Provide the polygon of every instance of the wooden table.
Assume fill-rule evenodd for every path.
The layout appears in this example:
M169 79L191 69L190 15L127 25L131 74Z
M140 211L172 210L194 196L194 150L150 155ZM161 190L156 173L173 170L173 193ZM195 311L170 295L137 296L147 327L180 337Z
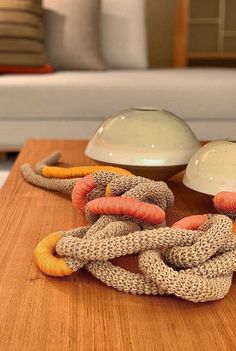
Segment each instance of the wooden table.
M135 296L119 292L104 285L83 270L69 277L60 279L47 277L37 269L33 259L33 250L38 241L51 232L84 225L84 219L72 206L70 199L63 195L40 189L26 183L22 178L19 168L21 164L28 162L33 165L54 150L60 150L67 165L80 165L93 164L84 155L85 141L51 141L46 140L27 142L18 158L4 187L0 193L0 252L0 351L22 350L81 351L100 350L104 351L141 350L185 350L189 351L220 350L236 350L236 284L235 279L229 294L222 301L196 304L171 296ZM211 198L188 189L182 185L180 174L168 182L176 197L175 205L167 213L167 221L169 225L183 216L213 211ZM115 260L116 264L137 272L137 257L127 257Z

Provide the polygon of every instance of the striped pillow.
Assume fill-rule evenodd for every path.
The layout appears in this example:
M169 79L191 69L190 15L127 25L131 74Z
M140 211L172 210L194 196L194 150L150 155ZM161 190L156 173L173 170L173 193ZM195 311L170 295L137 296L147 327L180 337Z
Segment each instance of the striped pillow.
M43 41L44 37L43 24L43 17L42 0L0 0L0 66L28 66L35 67L44 65L46 62Z

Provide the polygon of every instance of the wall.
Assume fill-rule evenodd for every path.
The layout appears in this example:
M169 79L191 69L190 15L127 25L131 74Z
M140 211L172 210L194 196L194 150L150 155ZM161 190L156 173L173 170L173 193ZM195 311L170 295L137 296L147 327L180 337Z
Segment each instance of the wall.
M149 56L150 67L168 67L173 66L174 35L175 31L176 0L146 0L147 23L148 29L148 34Z

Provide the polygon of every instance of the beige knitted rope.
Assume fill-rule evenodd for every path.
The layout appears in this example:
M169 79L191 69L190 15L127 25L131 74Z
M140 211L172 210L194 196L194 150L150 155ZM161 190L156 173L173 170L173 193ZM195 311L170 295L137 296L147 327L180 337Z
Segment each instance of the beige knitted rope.
M128 175L121 175L116 173L105 171L98 171L83 178L67 179L48 178L36 173L27 163L21 167L22 173L25 179L32 184L50 190L58 191L72 196L73 205L80 210L84 211L87 203L95 199L100 198L107 193L107 189L111 184L113 193L108 196L116 195L116 188L119 187L119 193L125 192L122 194L123 201L122 206L129 201L138 208L133 211L131 207L126 207L123 211L119 204L118 208L116 203L121 201L117 198L113 201L111 197L107 202L111 212L108 214L116 214L120 209L120 215L126 214L128 219L130 215L138 220L143 222L143 227L148 228L151 223L156 225L164 222L165 215L164 211L167 206L171 206L174 202L174 198L173 194L165 183L161 182L156 182L140 177L136 177ZM91 212L91 208L86 208L86 216L89 223L94 223L99 217L99 204L92 208L97 212ZM37 165L38 171L45 162L51 164L60 158L58 154L53 154L51 157ZM130 199L126 201L123 197ZM100 215L104 213L103 211Z
M155 182L139 177L134 185L130 183L129 188L133 187L132 191L136 198L135 201L136 208L130 209L126 207L127 213L122 210L119 206L117 208L117 200L123 199L125 202L132 199L131 197L126 199L126 194L121 194L125 197L109 197L109 204L116 205L109 209L115 211L113 216L111 212L109 215L103 215L104 212L99 213L100 209L98 203L96 215L91 212L90 202L89 200L92 194L97 189L93 189L94 183L97 188L102 187L104 190L111 181L119 179L121 188L123 183L127 184L129 176L122 176L109 172L102 171L104 172L96 172L93 176L92 183L89 175L89 185L83 180L76 183L76 190L82 197L82 204L86 202L85 211L88 221L95 224L87 230L86 237L91 235L104 228L105 225L112 221L132 221L134 225L138 226L143 229L152 228L157 228L161 225L165 224L164 218L158 216L161 210L162 215L167 206L172 205L174 201L174 197L172 193L165 183L161 182ZM47 274L55 276L60 276L66 274L71 274L72 270L66 266L63 260L56 261L56 258L51 257L51 264L48 264L45 260L49 252L53 253L54 245L61 235L58 233L54 233L41 241L37 246L35 251L35 255L38 266ZM153 222L153 216L152 217L149 212L142 211L151 208L143 205L150 204L152 211L152 213L157 220ZM153 193L158 194L157 198L153 199ZM49 245L50 249L45 249L45 245ZM138 198L141 198L147 202L139 201ZM138 188L141 183L143 183L142 188ZM151 219L153 224L150 224L148 220ZM121 231L120 235L124 235L124 231ZM75 266L79 267L81 264L80 262ZM93 191L88 193L88 189ZM156 204L151 203L152 198L154 203ZM129 231L132 232L132 227Z
M211 218L212 223L211 227L205 232L185 230L178 230L167 227L149 230L131 232L124 235L122 230L120 230L120 235L113 236L111 229L103 229L99 234L95 233L89 239L89 229L83 239L69 236L63 237L58 243L56 248L59 255L66 256L77 259L92 260L107 260L122 256L129 255L141 252L145 250L154 249L163 250L163 255L166 261L179 267L194 267L203 263L216 254L219 248L224 249L224 244L231 240L233 244L233 249L236 249L236 238L231 233L231 221L226 217L219 215ZM175 249L175 255L166 254L165 249ZM104 238L103 230L110 235Z
M42 175L38 174L33 170L29 164L25 164L21 166L21 171L24 178L30 183L38 187L40 187L49 190L57 191L63 193L67 195L71 195L73 189L76 183L79 179L80 178L70 179L56 179L46 178Z
M54 153L36 165L36 172L28 165L22 165L22 173L26 180L33 184L50 190L59 191L72 196L73 204L78 208L83 210L91 226L78 228L69 231L56 233L53 237L52 251L56 244L56 251L62 258L54 258L53 264L58 276L70 274L84 267L96 277L106 284L119 290L136 294L173 294L184 299L196 302L222 299L228 292L231 285L233 273L236 269L236 240L232 233L232 223L229 218L221 215L209 215L206 223L196 230L177 229L164 227L165 221L150 224L145 218L151 219L149 212L140 216L139 206L125 215L115 204L114 213L109 210L109 214L98 208L102 202L95 202L98 206L94 214L91 202L105 195L112 200L105 203L123 204L124 199L135 200L128 203L145 207L144 203L156 206L163 210L174 203L174 196L166 184L162 182L156 182L140 177L118 174L108 171L98 171L84 178L72 178L73 174L79 174L90 171L78 167L67 170L56 167L49 167L56 164L60 158L60 153ZM139 265L140 273L132 273L113 265L109 260L114 258L133 254L139 254ZM36 250L40 251L40 255L36 254L41 269L47 268L45 262L46 252L39 250L40 244ZM122 198L122 202L113 200L113 196ZM135 212L139 213L138 217L134 217ZM71 179L62 179L65 175ZM152 208L147 206L147 211Z
M161 225L149 226L141 220L134 219L129 216L116 216L104 215L99 218L98 216L93 216L85 207L85 213L89 223L94 223L87 231L84 237L87 243L90 237L94 244L98 241L94 239L113 238L117 236L122 236L130 234L139 229L149 227L158 227ZM121 195L126 197L133 184L132 195L138 199L142 197L142 201L149 201L152 197L156 192L158 195L155 200L155 204L159 206L164 210L174 202L174 195L164 182L156 182L139 177L137 177L135 184L131 182L129 185L129 190ZM106 172L96 172L94 176L98 184L106 186L108 182L112 181L111 174L107 174ZM81 268L86 262L83 260L79 260L76 262L74 261L69 265L73 270ZM126 185L128 181L127 176L119 176L119 179L115 176L116 181L119 180L121 189L124 183ZM74 244L72 239L77 240L75 232L74 231L71 238L71 231L62 234L62 236L69 237L73 247ZM143 187L139 187L140 183ZM127 190L127 187L123 188Z
M121 176L113 175L113 177L111 173L103 171L99 171L94 174L94 179L96 183L105 188L109 187L112 195L118 195L115 189L119 189L119 194L122 199L135 199L140 201L140 208L143 203L153 204L159 207L163 210L166 210L166 208L172 206L174 202L174 197L172 192L164 182L160 182L154 181L141 177L132 177L124 175ZM95 214L90 211L89 202L85 209L85 214L88 221L91 224L95 223L99 217L99 215ZM141 220L136 221L141 225L142 228L153 227ZM87 197L88 202L90 201L89 197ZM131 219L135 222L135 219L133 218ZM131 218L128 215L127 219Z
M110 196L116 196L126 199L134 199L143 203L152 204L164 210L174 202L173 194L165 183L152 181L141 177L132 177L125 175L119 175L104 171L97 171L93 176L92 180L97 187L89 192L80 191L80 184L75 185L78 197L77 206L81 205L91 226L58 233L56 241L56 251L63 262L59 272L51 275L70 274L84 267L96 277L106 284L119 290L136 294L173 294L184 299L196 302L216 300L223 298L228 292L231 285L233 272L236 268L236 239L232 232L232 222L228 217L221 215L208 215L207 222L196 230L178 229L163 227L164 222L152 226L141 219L127 215L103 214L102 209L94 214L91 210L90 204L93 199L92 193L96 192L97 197L105 192ZM113 265L109 260L114 258L133 254L139 254L139 263L140 273L135 274ZM44 269L44 256L36 254L39 266ZM90 185L82 189L92 189Z
M30 183L36 186L49 190L60 192L71 196L72 193L75 186L82 178L72 178L68 179L54 178L49 178L44 176L40 174L40 167L42 167L41 161L36 167L36 171L28 164L23 164L21 167L21 172L25 180ZM105 172L105 174L109 175L106 182L103 182L103 176L101 180L101 184L97 183L95 188L90 192L88 194L88 201L105 195L106 188L106 184L109 184L109 179L113 179L117 176L119 176L114 173L110 172ZM58 153L52 155L52 159L55 160ZM100 173L98 170L98 174ZM96 182L96 176L95 179ZM105 185L102 184L105 183Z
M61 167L57 165L61 157L61 155L57 150L50 155L42 160L43 161L38 162L35 168L36 172L37 173L46 177L51 178L65 179L66 178L74 178L83 177L87 175L95 172L99 170L105 170L119 174L125 174L132 175L130 172L122 168L110 166L100 166L96 165L92 166L80 166L66 167Z
M63 233L63 237L57 244L56 249L58 254L66 257L66 262L74 271L84 266L96 277L108 285L123 291L135 294L154 294L163 293L172 294L194 302L216 300L225 296L228 292L231 285L233 271L236 269L236 239L231 232L232 222L226 217L218 215L210 217L209 222L210 226L207 231L194 231L163 228L145 231L134 231L135 227L128 229L128 235L122 227L122 222L111 222L88 238L88 229L83 238L71 237L70 232ZM121 268L113 266L110 262L103 262L109 259L140 252L139 265L143 275L128 272ZM174 248L180 252L175 262L172 256L170 263L166 256L166 250L162 255L163 249ZM203 249L202 254L199 250L197 260L192 254L195 247ZM179 268L186 266L193 268L175 270L170 266L173 261L175 266ZM210 239L214 239L214 248ZM227 251L230 242L231 251ZM218 254L219 247L223 253ZM130 225L126 222L125 226Z
M59 151L54 151L54 152L50 154L50 155L46 157L42 160L37 163L35 167L35 172L41 175L42 175L43 168L46 166L52 166L58 163L61 157L61 155Z
M84 179L83 178L85 174L92 174L100 170L108 170L105 175L111 179L113 179L117 175L121 175L123 174L131 176L131 173L121 168L116 167L102 166L86 166L66 168L58 167L53 167L60 161L61 155L57 150L36 164L35 170L33 170L29 164L22 164L21 169L22 174L26 181L34 185L50 190L61 192L67 195L71 195L73 190L80 179ZM95 186L94 190L90 192L89 196L89 200L99 197L104 196L107 187L101 184L96 184L96 178L95 180ZM108 180L106 183L109 184Z

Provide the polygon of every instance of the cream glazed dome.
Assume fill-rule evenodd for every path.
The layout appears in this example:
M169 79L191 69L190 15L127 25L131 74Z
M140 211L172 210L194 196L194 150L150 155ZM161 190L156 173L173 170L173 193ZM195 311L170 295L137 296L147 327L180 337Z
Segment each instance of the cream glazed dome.
M87 156L98 162L108 164L119 165L127 168L137 174L138 172L148 168L156 172L169 171L173 175L180 166L182 170L193 154L200 148L200 144L196 137L188 125L181 118L170 112L159 109L141 107L143 108L133 108L121 111L107 119L101 124L88 144L85 152Z
M219 140L217 141L209 142L196 152L189 162L182 182L188 187L199 192L205 193L210 195L214 195L222 191L227 191L236 192L236 143L228 140Z

